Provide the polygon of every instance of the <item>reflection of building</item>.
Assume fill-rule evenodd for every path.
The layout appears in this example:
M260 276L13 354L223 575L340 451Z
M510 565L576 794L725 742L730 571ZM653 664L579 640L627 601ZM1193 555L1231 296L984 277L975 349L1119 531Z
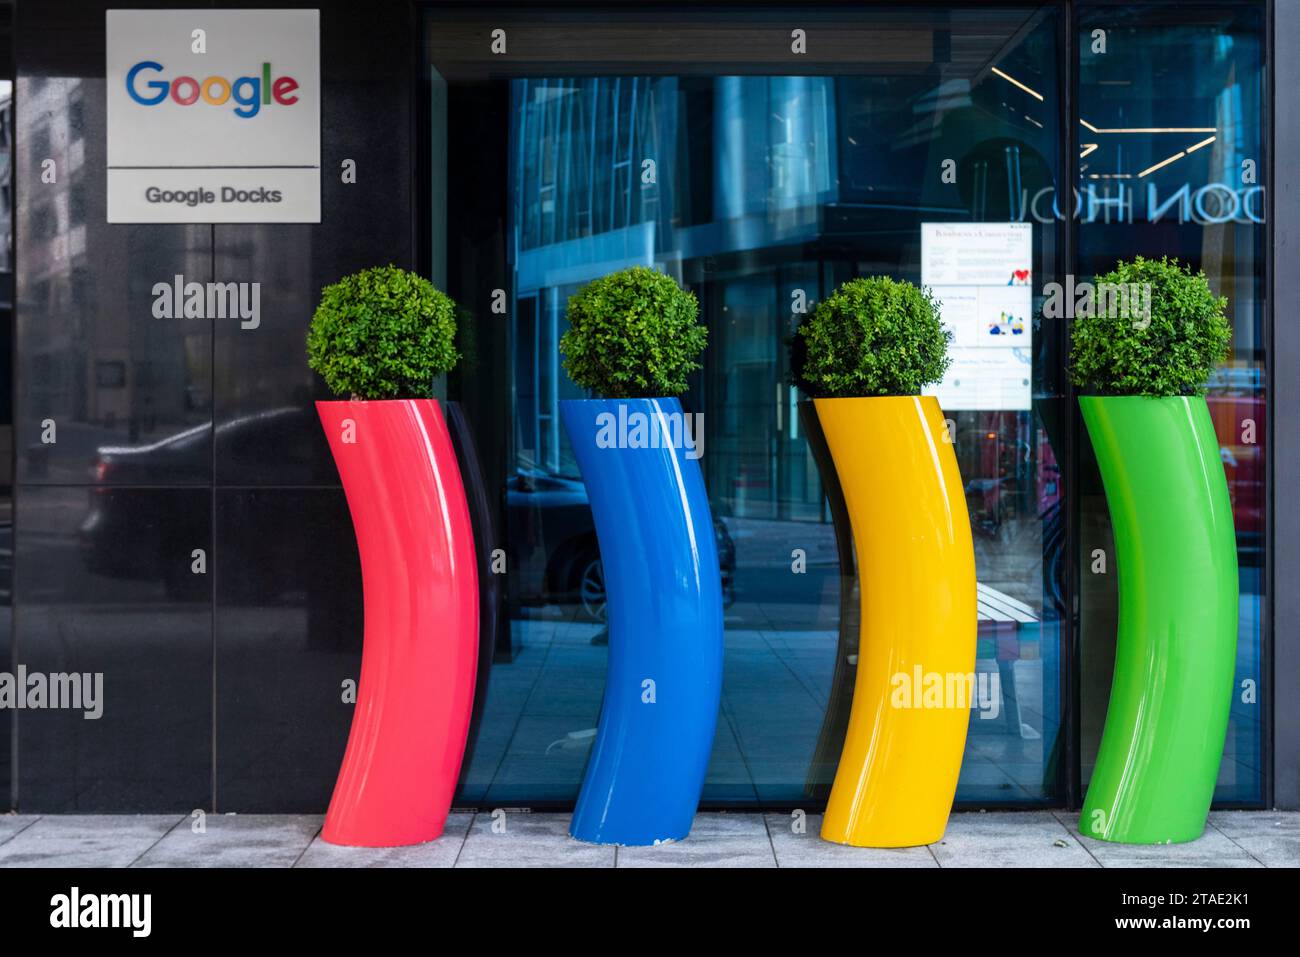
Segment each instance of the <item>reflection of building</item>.
M705 409L711 451L706 461L715 500L731 515L776 518L821 518L820 488L799 431L784 344L799 314L846 277L865 272L907 273L920 221L970 218L972 202L990 215L1009 211L1015 184L1040 182L1051 143L1030 123L985 122L972 139L970 113L993 114L988 101L1001 91L988 82L951 81L933 103L938 119L919 129L908 104L930 90L925 78L815 77L669 77L516 80L512 86L512 251L516 302L516 444L523 460L553 471L571 471L554 406L559 398L575 394L555 354L567 297L583 282L624 265L645 264L664 268L697 292L711 336L708 364L690 398ZM980 186L968 194L938 177L917 174L951 154L981 173Z
M834 588L833 539L815 461L809 450L789 372L787 342L800 316L838 284L856 275L880 273L920 280L922 223L1016 220L1018 190L1043 186L1055 145L1044 127L999 110L1004 82L987 74L946 80L936 93L933 78L921 76L675 76L516 80L511 83L511 252L515 298L513 360L515 452L520 468L574 475L557 412L558 400L580 394L564 373L556 350L568 296L587 280L634 263L663 268L696 293L711 340L686 402L704 410L708 452L702 460L714 508L737 538L737 600L730 618L773 635L801 636L824 625L835 593L787 574L791 547L804 548L820 566L817 579ZM1041 762L1041 740L1055 737L1058 597L1042 586L1060 572L1060 508L1038 479L1058 480L1056 459L1032 411L998 410L960 413L958 452L981 564L978 671L999 681L1007 705L1002 722L975 722L991 752ZM1045 230L1024 228L1018 255L1038 257L1014 267L1039 273ZM511 536L527 537L544 518L516 510L510 525ZM924 174L951 156L970 175L964 180ZM561 570L568 546L561 540L545 542Z
M727 614L736 631L802 648L832 621L837 584L818 474L803 434L785 346L799 315L847 278L874 273L921 281L924 224L1026 224L1032 249L997 280L931 280L938 286L979 286L970 315L984 339L965 346L1016 349L1015 392L987 389L997 364L976 355L960 369L965 390L947 392L975 543L982 597L978 669L999 676L1008 720L975 725L961 793L1020 799L1060 788L1064 689L1082 686L1083 763L1099 732L1116 602L1112 579L1072 578L1082 558L1109 544L1108 519L1067 383L1065 323L1042 318L1047 284L1086 279L1122 258L1168 251L1200 267L1233 303L1237 374L1211 382L1211 406L1225 452L1243 566L1242 676L1256 670L1262 585L1256 580L1266 499L1261 445L1236 439L1235 419L1264 417L1262 362L1262 185L1223 191L1243 161L1261 154L1266 116L1259 102L1261 35L1254 26L1144 24L1135 13L1107 58L1080 56L1080 83L1068 100L1058 85L1060 54L1048 20L1031 20L998 39L995 30L934 29L935 60L907 69L864 63L845 71L809 69L808 75L729 75L727 62L704 71L690 53L639 76L611 72L608 64L575 63L568 74L509 72L507 269L514 297L510 369L514 461L529 476L576 474L556 412L559 399L578 395L556 353L568 295L593 277L636 263L664 269L697 294L710 343L685 402L705 412L705 471L712 504L736 542L736 601ZM1246 766L1260 748L1258 716L1241 710L1230 735L1225 793L1258 793ZM789 575L789 556L796 547L820 562L821 580ZM507 526L520 537L541 527L540 517L517 509ZM1062 653L1068 637L1089 649L1077 674ZM761 726L764 714L741 711L736 727ZM542 554L565 557L564 541L541 541ZM1078 208L1060 213L1053 203L1077 190ZM1206 68L1191 78L1182 67L1188 51ZM795 712L802 692L789 688L780 703ZM1007 299L996 287L1009 278L1017 296ZM945 319L962 307L948 296Z
M22 80L19 91L35 119L22 144L21 166L40 187L24 191L22 215L37 226L23 237L24 274L21 292L24 307L59 319L55 322L22 325L27 397L34 411L57 422L63 434L90 449L100 436L124 430L136 441L168 435L206 416L210 399L187 390L188 368L210 363L208 329L199 323L188 328L133 320L149 316L152 285L126 268L130 259L160 258L159 270L170 274L173 260L178 269L207 275L210 257L183 240L179 249L161 249L141 231L111 234L102 214L103 186L86 151L103 149L101 122L87 127L90 102L102 97L102 81L32 77ZM198 236L197 227L176 227L177 237ZM35 454L31 466L40 471L42 458ZM33 442L37 436L24 432L24 441Z

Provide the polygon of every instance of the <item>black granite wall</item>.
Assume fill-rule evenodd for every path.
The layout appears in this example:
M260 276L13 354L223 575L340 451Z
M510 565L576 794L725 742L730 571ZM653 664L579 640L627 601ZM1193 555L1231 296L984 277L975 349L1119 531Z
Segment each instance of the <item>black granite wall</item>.
M14 616L13 665L34 672L103 672L103 715L95 721L68 709L16 711L15 804L21 811L323 811L351 721L341 684L357 677L361 637L359 571L347 507L310 402L326 395L305 361L304 338L319 287L354 269L389 262L415 269L414 14L407 3L310 3L321 10L323 214L320 225L108 225L105 220L104 10L138 3L19 3L16 18L16 226L20 247L16 278ZM192 280L261 282L261 326L247 331L234 322L153 318L151 287L179 273ZM341 182L343 160L356 160L358 184ZM55 160L56 183L41 182L45 159ZM204 550L205 574L192 572L197 549Z

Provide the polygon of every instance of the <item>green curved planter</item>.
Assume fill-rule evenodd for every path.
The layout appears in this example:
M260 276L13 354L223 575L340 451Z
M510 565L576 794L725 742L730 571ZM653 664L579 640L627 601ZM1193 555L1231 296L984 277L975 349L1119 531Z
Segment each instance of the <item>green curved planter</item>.
M1230 501L1218 443L1205 400L1200 397L1088 397L1078 400L1101 470L1114 533L1119 594L1119 619L1113 681L1100 749L1081 815L1080 832L1102 840L1139 844L1182 842L1198 838L1204 829L1222 756L1234 683L1238 613L1236 545Z

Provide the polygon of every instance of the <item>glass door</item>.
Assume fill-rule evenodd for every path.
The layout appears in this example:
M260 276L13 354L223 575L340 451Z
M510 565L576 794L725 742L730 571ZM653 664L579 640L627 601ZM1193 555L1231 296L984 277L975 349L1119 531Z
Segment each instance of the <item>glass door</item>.
M847 579L801 398L789 379L788 341L799 318L847 278L880 274L933 286L956 337L954 370L936 391L954 432L974 538L979 582L977 690L957 800L980 805L1065 804L1076 750L1062 728L1071 696L1072 516L1078 505L1071 479L1079 426L1065 381L1064 326L1040 317L1047 292L1073 272L1064 185L1070 171L1065 8L1054 5L994 7L715 8L596 9L429 8L424 42L434 86L432 130L446 130L445 231L430 243L453 296L472 307L484 344L477 373L456 387L490 460L508 566L506 617L477 738L459 797L465 804L567 806L576 796L599 714L607 653L600 556L583 485L556 419L556 401L579 394L554 356L568 295L591 278L634 264L662 269L697 294L710 345L683 404L704 414L704 467L728 604L722 715L704 798L707 806L818 806L837 759L854 667L839 626ZM495 57L481 39L503 29L512 55ZM796 26L809 39L803 53L790 46ZM506 317L488 305L503 290Z
M1207 397L1228 482L1237 539L1240 595L1237 670L1228 734L1215 797L1219 803L1254 805L1262 803L1266 701L1264 697L1267 395L1266 386L1266 96L1264 80L1264 8L1262 4L1152 5L1083 4L1080 8L1078 42L1078 269L1080 282L1110 269L1116 260L1167 255L1204 272L1213 292L1227 298L1232 334L1231 354L1210 379ZM1085 441L1080 480L1082 761L1085 785L1099 744L1112 671L1117 600L1114 575L1095 574L1087 557L1097 548L1113 555L1109 516L1090 447Z

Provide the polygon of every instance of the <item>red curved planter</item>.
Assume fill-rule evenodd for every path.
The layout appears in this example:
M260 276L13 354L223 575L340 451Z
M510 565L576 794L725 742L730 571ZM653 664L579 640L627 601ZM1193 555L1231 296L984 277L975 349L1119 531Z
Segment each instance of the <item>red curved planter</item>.
M463 759L474 694L478 647L477 571L471 522L455 452L436 400L319 401L315 403L346 492L358 544L364 591L364 642L357 702L344 758L321 835L329 843L359 846L399 846L429 841L441 835Z

